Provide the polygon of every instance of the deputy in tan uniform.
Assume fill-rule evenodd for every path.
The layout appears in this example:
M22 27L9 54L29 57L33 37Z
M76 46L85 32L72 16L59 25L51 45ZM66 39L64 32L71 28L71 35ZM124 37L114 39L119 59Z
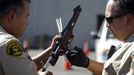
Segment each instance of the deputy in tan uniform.
M71 64L76 66L83 67L87 68L88 70L93 72L96 75L129 75L134 75L134 0L109 0L106 7L105 16L106 16L105 18L107 26L113 33L117 39L124 42L118 49L108 60L105 64L96 62L96 61L90 59L86 56L84 55L83 51L77 48L76 48L73 50L66 53L66 55L68 59L71 63ZM79 62L80 61L82 62Z
M59 36L55 36L53 39L52 43L51 43L50 47L49 47L41 53L35 57L33 58L30 57L27 51L27 50L24 49L21 44L17 38L19 38L21 36L25 29L28 24L29 8L30 4L30 0L0 0L0 75L38 75L38 69L39 71L46 62L49 56L49 55L53 49L55 45L56 40L59 39ZM46 75L52 75L52 73L51 72L47 72L48 74Z

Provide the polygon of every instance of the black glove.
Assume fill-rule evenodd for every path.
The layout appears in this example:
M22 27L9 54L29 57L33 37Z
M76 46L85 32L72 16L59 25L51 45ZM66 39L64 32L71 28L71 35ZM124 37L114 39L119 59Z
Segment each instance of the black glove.
M90 61L88 57L84 54L83 50L77 47L74 47L74 50L71 50L66 53L66 56L68 60L71 64L79 67L83 67L87 68L89 65L89 61Z

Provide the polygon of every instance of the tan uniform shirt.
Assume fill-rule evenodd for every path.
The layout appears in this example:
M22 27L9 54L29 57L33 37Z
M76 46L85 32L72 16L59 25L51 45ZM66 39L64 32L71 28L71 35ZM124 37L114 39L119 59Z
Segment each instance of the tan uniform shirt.
M36 67L34 63L31 59L29 55L26 50L25 50L17 39L13 36L5 32L1 26L0 28L0 75L37 75L37 71Z
M116 51L108 61L104 64L104 68L102 74L103 75L134 75L134 41L133 43L134 39L134 35L133 35L129 37L124 44L121 45L120 49Z

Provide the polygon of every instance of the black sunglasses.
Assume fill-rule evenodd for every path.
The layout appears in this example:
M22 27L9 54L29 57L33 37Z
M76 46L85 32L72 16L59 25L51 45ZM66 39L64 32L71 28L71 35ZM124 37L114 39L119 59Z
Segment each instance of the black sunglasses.
M112 23L114 19L124 16L126 14L122 14L113 16L107 17L105 17L105 18L108 23Z

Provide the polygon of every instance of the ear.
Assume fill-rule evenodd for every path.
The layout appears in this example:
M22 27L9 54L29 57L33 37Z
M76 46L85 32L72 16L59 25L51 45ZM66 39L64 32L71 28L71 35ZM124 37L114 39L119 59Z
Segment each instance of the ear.
M11 10L8 14L7 18L8 16L8 20L11 24L13 22L16 17L16 12L13 10Z
M134 17L130 14L127 14L124 19L125 26L126 25L128 25L129 26L133 24Z

